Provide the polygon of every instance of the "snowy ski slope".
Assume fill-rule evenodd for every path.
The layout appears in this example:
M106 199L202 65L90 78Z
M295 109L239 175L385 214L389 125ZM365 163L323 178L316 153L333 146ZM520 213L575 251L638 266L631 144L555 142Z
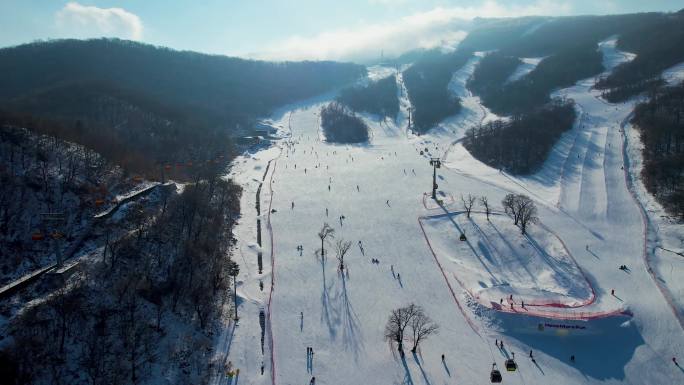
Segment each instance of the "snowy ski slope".
M242 216L236 230L236 256L241 265L238 286L240 322L228 324L216 345L216 384L307 384L313 375L317 384L487 384L492 361L502 368L504 359L515 351L519 372L503 374L505 384L683 383L684 373L670 361L673 356L684 357L684 333L673 307L671 278L684 271L681 264L669 275L661 278L659 261L648 256L648 212L639 208L643 193L630 189L635 174L632 128L625 124L635 102L607 105L591 87L593 78L556 93L575 99L581 116L574 128L563 136L538 174L519 179L489 167L472 158L459 141L468 126L494 117L463 85L481 56L475 55L454 77L449 90L463 98L464 111L422 137L406 131L408 100L399 75L402 110L394 123L364 115L373 132L369 143L355 146L337 145L322 142L318 109L334 96L330 95L282 109L269 120L283 138L271 148L237 158L230 176L243 186ZM468 294L479 288L477 276L484 273L473 262L469 266L474 276L461 282L450 274L446 258L465 258L460 246L436 215L459 218L459 194L485 195L499 210L502 197L509 192L526 193L536 201L543 226L531 231L532 237L546 242L542 249L552 254L544 266L523 258L542 258L516 245L510 263L498 263L494 279L507 279L522 298L532 286L536 297L544 290L567 297L569 304L582 303L593 289L594 300L577 308L548 308L548 318L493 310ZM439 334L423 342L416 356L408 352L403 361L382 337L389 311L412 302L419 304L440 327ZM352 249L345 260L347 274L340 274L331 244L326 247L326 258L320 258L318 232L325 221L335 229L335 238L352 241ZM440 196L447 204L447 214L425 195L431 187L432 170L428 162L430 156L444 159L438 180ZM617 51L613 38L601 44L607 70L633 56ZM231 383L224 374L227 363L241 372ZM422 222L444 234L442 238L424 234ZM312 370L306 365L306 346L315 349ZM611 315L581 322L578 314ZM371 76L384 76L393 69L377 68ZM505 340L505 350L494 348L494 339ZM536 283L524 269L535 266ZM257 189L260 195L260 216L255 211ZM262 253L263 271L259 274L258 253ZM516 234L506 233L501 239L518 239ZM257 241L258 221L261 226L261 247ZM628 273L617 269L622 263L630 267ZM497 218L497 226L506 229L504 219ZM555 269L563 270L555 279L549 272ZM533 349L535 363L526 355ZM681 234L681 227L669 230ZM490 249L502 249L501 242Z

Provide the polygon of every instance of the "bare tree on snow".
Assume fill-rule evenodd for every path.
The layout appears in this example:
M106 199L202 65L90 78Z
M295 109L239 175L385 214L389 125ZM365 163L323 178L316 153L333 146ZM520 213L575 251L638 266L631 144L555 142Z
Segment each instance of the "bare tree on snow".
M420 342L425 339L429 336L438 333L439 326L435 323L426 315L421 307L418 307L418 310L412 319L409 325L411 329L413 338L413 346L411 350L414 354L418 347Z
M489 217L491 212L491 208L488 202L488 200L486 196L482 196L479 201L482 206L484 207L486 215L487 220L489 220Z
M467 197L464 197L461 193L461 200L464 208L467 214L467 217L470 218L470 214L473 206L477 199L477 197L470 194L469 193Z
M325 253L324 248L325 240L328 238L334 238L334 230L328 223L324 223L323 227L322 228L318 234L317 234L321 241L321 258L324 258Z
M339 267L340 271L344 271L344 258L346 254L349 250L352 244L352 241L346 241L343 239L338 239L335 245L336 256L339 262Z
M527 196L523 194L507 194L502 201L503 206L505 211L510 217L514 219L514 224L520 227L522 234L526 234L527 226L532 223L536 223L538 220L536 207L533 201Z

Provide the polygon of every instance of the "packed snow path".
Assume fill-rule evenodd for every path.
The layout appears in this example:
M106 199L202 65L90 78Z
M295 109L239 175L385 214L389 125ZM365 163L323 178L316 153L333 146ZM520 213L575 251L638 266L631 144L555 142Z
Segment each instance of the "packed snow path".
M248 188L243 197L243 216L237 230L239 258L246 257L239 276L241 322L222 337L225 359L241 370L239 384L306 384L315 375L317 384L486 384L493 360L501 369L505 357L515 351L520 371L503 375L506 384L569 384L610 382L674 384L684 379L684 373L670 362L672 356L682 356L684 339L681 327L643 263L644 223L625 181L620 123L631 112L631 105L608 106L582 85L563 91L572 94L583 114L583 120L559 142L543 171L528 178L514 178L475 161L457 141L467 126L486 117L487 111L464 90L466 111L421 138L406 133L405 127L366 117L373 130L371 143L355 146L326 144L319 129L320 100L276 114L273 125L292 129L279 146L239 160L233 172ZM431 184L430 156L445 156L446 165L439 173L440 197L468 194L485 195L497 205L507 192L524 192L538 201L540 216L547 227L557 233L586 274L598 297L592 306L597 312L629 307L634 318L616 317L569 323L579 331L569 331L563 322L541 323L546 329L560 328L556 334L538 333L539 319L490 311L472 301L458 283L447 281L428 248L417 219L429 213L422 201ZM413 302L424 307L427 314L441 326L439 334L423 342L415 357L409 351L403 361L384 341L384 326L391 309ZM270 218L273 240L261 243L265 261L269 261L272 246L275 270L266 262L263 274L256 273L255 216L251 213L254 187L262 177L267 160L278 158L271 168L272 193L261 194L262 207L272 207ZM351 240L353 247L345 259L345 274L338 270L332 242L326 245L326 258L320 256L317 233L325 221L335 228L335 239ZM271 273L275 274L267 328L273 335L261 353L259 312L268 309ZM314 348L313 365L307 365L306 347ZM494 339L505 340L504 351L494 347ZM611 45L603 44L604 55L609 56ZM627 264L629 272L618 270L619 264ZM577 138L577 144L568 146L568 138ZM536 363L526 356L533 349ZM259 288L260 279L266 285L262 292ZM396 121L405 122L403 113Z

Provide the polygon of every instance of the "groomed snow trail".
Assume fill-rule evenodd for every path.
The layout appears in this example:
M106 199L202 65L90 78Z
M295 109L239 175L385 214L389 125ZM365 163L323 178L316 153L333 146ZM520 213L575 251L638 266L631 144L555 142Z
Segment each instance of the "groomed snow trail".
M520 371L503 375L506 384L651 383L679 383L684 375L669 359L683 355L684 336L675 316L644 266L644 222L625 182L620 124L630 112L633 104L608 105L599 100L587 81L559 92L575 99L583 119L556 145L545 167L536 175L521 179L497 172L472 158L458 141L467 127L493 116L462 86L479 59L477 55L453 77L451 91L463 97L464 111L428 134L416 136L405 130L405 110L392 123L365 116L372 130L372 141L362 145L335 145L320 141L318 111L326 100L307 102L274 115L273 125L292 128L291 135L281 141L282 152L272 175L272 196L262 196L262 208L272 201L271 221L276 264L269 325L273 337L275 372L267 361L264 375L260 374L261 361L270 357L268 340L262 356L258 312L268 304L270 266L261 276L256 273L255 231L248 213L253 207L253 193L243 195L243 217L236 233L245 261L240 274L241 318L225 358L241 369L239 384L267 384L273 381L277 384L307 384L313 375L317 384L486 384L493 359L501 369L504 359L515 351ZM537 201L544 228L558 236L597 295L587 311L605 312L623 308L631 310L635 317L611 317L588 321L554 321L492 311L473 301L455 278L448 275L449 267L441 256L452 251L448 246L428 246L418 218L437 214L425 194L431 186L430 156L443 157L446 166L439 170L439 190L449 212L460 210L459 194L485 195L497 206L507 192L524 192ZM385 322L392 309L413 302L420 305L441 328L439 334L424 341L415 357L410 351L402 361L383 338ZM266 162L277 157L281 149L274 148L238 160L232 174L255 191L253 179L261 179ZM345 259L345 274L338 270L332 242L326 246L326 258L320 258L318 232L326 221L335 229L335 239L351 240L353 247ZM608 41L601 44L607 62L629 59ZM518 262L507 267L519 279L525 276ZM313 368L307 368L306 346L314 349ZM493 348L494 339L505 340L505 351ZM266 263L270 246L265 240L262 246ZM258 279L264 279L264 292L258 290ZM619 264L627 264L629 272L618 271ZM536 364L526 356L533 349ZM387 73L388 69L376 69L374 75ZM571 354L578 357L574 365L568 361ZM409 106L404 93L402 107Z

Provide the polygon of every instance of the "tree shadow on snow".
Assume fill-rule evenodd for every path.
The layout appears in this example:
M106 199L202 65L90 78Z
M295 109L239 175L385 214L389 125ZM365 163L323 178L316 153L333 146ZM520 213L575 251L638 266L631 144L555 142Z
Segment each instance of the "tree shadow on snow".
M405 372L405 375L404 380L402 384L407 385L414 385L409 369L406 362L405 356L402 356L401 359Z
M418 366L425 381L425 382L427 385L431 385L431 384L420 362L420 360L415 352L412 353L412 354L416 363Z
M343 340L346 347L352 349L355 359L358 359L359 350L363 347L363 339L359 325L358 317L354 310L347 293L346 280L343 272L342 274L342 312Z
M330 298L327 284L326 279L325 266L326 262L326 258L320 255L317 250L316 254L319 259L321 263L322 279L322 284L321 303L322 311L321 315L322 321L326 323L330 336L334 338L336 331L332 320L330 304Z

